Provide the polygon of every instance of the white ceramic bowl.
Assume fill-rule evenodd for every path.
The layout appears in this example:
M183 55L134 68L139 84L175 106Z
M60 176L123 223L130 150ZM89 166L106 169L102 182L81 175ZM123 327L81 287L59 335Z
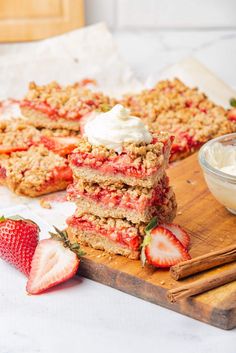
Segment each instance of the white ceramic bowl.
M202 168L206 182L211 192L218 201L222 204L232 213L236 215L236 176L225 173L216 168L209 164L207 157L210 151L213 147L216 142L221 144L225 146L236 146L236 133L225 135L211 140L202 146L199 152L199 162Z

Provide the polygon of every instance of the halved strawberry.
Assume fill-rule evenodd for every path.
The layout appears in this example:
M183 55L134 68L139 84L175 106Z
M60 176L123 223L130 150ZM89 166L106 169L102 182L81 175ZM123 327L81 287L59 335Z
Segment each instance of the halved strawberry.
M170 231L166 229L161 226L158 226L147 232L142 245L142 250L141 259L143 264L147 263L156 267L167 268L180 262L190 259L190 256L186 250L177 238Z
M66 232L62 232L55 228L57 232L56 234L52 234L52 239L41 240L36 248L31 265L31 269L26 289L29 294L38 294L48 289L73 277L76 273L78 269L80 261L79 257L84 254L80 249L79 245L70 243Z
M182 228L179 225L175 224L161 224L161 226L165 228L174 234L176 237L182 244L186 249L188 248L190 241L190 237L188 233Z

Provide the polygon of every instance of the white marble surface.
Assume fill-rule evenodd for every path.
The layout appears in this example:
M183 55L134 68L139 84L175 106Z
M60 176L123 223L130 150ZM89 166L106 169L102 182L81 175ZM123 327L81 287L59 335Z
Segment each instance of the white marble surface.
M44 295L36 296L27 296L25 292L25 278L13 268L0 260L0 353L40 353L115 352L149 352L181 353L185 352L202 353L235 353L236 331L223 331L133 297L113 289L82 278L76 278ZM128 63L132 66L139 77L145 79L149 74L157 78L163 68L183 58L187 55L193 54L215 72L230 85L236 88L235 64L236 60L236 32L191 32L187 33L177 32L144 32L140 31L135 33L131 32L114 33L121 53Z
M162 70L167 67L174 64L188 56L192 56L196 58L227 83L231 87L236 88L236 75L235 71L236 53L236 31L160 31L156 30L150 31L138 30L134 31L125 30L114 32L115 37L120 53L130 65L138 78L145 80L150 76L158 78Z

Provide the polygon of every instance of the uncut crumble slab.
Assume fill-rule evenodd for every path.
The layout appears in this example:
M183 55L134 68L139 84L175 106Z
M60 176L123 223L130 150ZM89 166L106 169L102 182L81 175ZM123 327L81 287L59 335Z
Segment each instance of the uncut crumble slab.
M40 144L39 146L31 146L27 151L13 152L10 157L1 161L1 167L5 169L6 177L6 184L9 188L11 190L17 194L33 197L60 190L65 189L71 181L70 177L70 173L66 174L64 180L63 178L56 180L57 172L61 170L66 171L70 171L67 160L50 151Z
M34 125L38 127L43 127L51 129L54 128L63 128L73 130L79 130L78 120L82 117L96 110L103 112L109 110L115 103L116 101L104 95L100 92L94 92L84 87L82 87L77 83L73 85L61 86L56 82L52 82L47 85L40 86L33 82L29 83L29 90L25 97L20 103L22 114Z
M228 120L228 112L222 107L215 104L207 98L207 96L196 88L190 88L178 79L160 81L153 89L145 90L138 94L130 95L126 95L123 99L121 103L130 109L132 114L141 118L153 131L167 131L175 135L175 140L172 149L172 153L171 160L183 158L192 153L207 141L218 136L236 131L236 122Z

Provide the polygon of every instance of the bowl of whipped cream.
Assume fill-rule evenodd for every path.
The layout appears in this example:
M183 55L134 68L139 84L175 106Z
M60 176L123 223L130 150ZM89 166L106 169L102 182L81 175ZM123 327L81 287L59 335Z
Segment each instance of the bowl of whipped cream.
M231 134L225 135L211 140L202 146L199 152L199 162L202 168L206 182L211 192L217 200L227 208L231 213L236 215L236 132Z

